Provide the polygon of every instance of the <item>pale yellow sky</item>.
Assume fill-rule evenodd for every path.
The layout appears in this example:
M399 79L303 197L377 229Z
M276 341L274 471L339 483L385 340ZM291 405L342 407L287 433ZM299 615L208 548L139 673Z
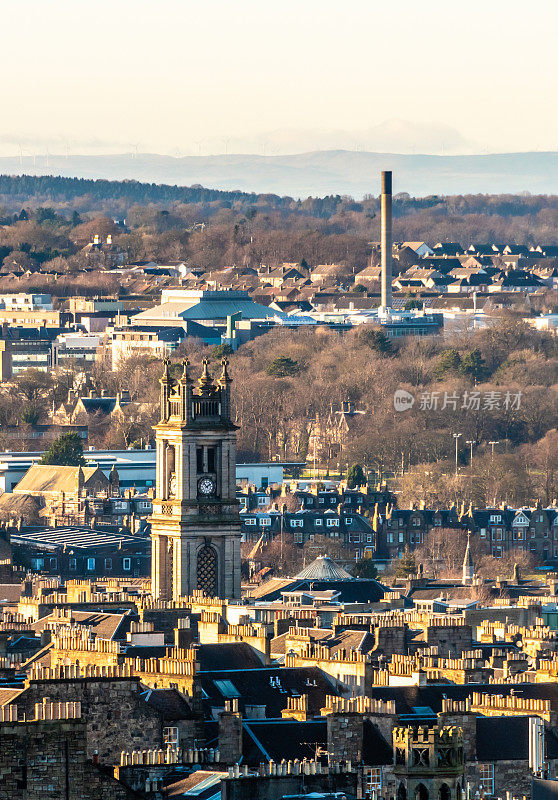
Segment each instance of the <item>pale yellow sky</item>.
M468 0L467 4L448 0L347 0L343 3L326 0L234 0L27 0L17 3L1 0L3 36L0 51L0 154L22 152L107 152L138 151L189 154L254 150L309 149L352 139L357 147L373 140L366 131L393 119L411 122L408 138L421 150L424 138L412 126L428 126L436 148L451 147L452 132L438 133L438 126L449 126L463 136L465 150L558 149L558 124L556 50L558 4L553 0Z

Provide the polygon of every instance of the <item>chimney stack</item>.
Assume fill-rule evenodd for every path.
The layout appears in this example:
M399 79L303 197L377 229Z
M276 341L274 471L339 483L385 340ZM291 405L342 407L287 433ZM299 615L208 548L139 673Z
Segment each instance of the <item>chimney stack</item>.
M381 309L384 311L391 309L392 303L392 171L382 171L381 199L381 265L382 269L381 276Z

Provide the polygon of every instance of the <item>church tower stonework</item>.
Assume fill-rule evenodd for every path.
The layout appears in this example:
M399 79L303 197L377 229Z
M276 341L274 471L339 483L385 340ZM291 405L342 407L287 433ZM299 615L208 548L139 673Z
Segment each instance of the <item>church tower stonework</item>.
M152 559L152 594L157 599L176 599L200 589L208 595L228 599L240 599L240 526L239 505L236 499L236 428L230 418L230 379L227 370L228 362L223 358L221 375L215 384L209 372L208 361L204 360L202 373L195 388L190 375L188 361L183 361L183 374L177 381L170 376L170 362L166 358L161 381L161 419L155 427L156 441L156 493L151 520Z

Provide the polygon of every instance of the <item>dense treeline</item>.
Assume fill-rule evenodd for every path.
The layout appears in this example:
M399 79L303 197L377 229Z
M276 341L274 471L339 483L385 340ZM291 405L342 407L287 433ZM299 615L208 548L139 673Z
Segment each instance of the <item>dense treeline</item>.
M285 262L305 263L310 266L336 262L344 268L348 286L353 273L367 266L372 250L370 243L379 239L378 198L368 196L357 202L349 197L333 196L301 200L273 195L261 195L124 181L89 180L46 176L0 176L0 273L11 275L15 272L34 273L20 289L34 288L41 273L82 275L85 268L105 271L116 264L94 253L84 254L82 249L96 233L105 238L109 234L126 261L155 260L163 262L185 260L191 267L210 271L235 266L241 274L264 263L274 267ZM474 242L558 244L558 196L469 196L413 198L401 193L394 198L394 238L400 241L455 241L465 246Z
M553 501L558 495L558 392L558 339L551 334L539 332L512 315L500 318L495 326L462 339L430 337L393 342L369 325L342 334L325 329L298 331L276 330L242 346L231 358L235 420L239 426L238 445L239 457L249 460L285 459L302 461L316 457L319 465L334 472L356 462L381 475L396 475L401 503L425 501L433 507L471 500L478 505L503 500L517 504ZM90 426L90 442L98 447L121 447L149 439L157 411L159 364L134 357L114 373L107 361L96 362L88 379L90 387L113 394L126 387L136 404L117 420L100 420ZM63 400L72 381L71 370L58 375L22 374L0 399L0 424L23 425L46 417L49 408ZM174 357L176 374L180 373L180 359L188 354L195 371L200 369L203 356L212 359L212 372L219 373L223 347L211 349L192 339ZM331 406L348 400L365 413L353 418L340 450L335 447L336 434L329 418ZM400 412L393 403L396 390L405 390L415 399L412 408ZM459 434L456 471L454 434Z

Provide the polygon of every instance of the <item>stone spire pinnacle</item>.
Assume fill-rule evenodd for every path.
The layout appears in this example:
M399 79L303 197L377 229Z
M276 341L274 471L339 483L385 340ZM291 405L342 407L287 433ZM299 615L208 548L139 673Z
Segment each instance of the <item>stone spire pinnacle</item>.
M202 362L203 366L202 373L198 381L200 388L213 388L213 381L211 376L209 372L209 360L205 357Z
M463 566L463 577L462 581L463 585L471 585L473 581L475 573L473 560L470 545L470 533L468 533L467 538L467 544L464 557Z
M181 382L184 383L188 383L190 379L189 370L190 363L187 357L182 361L183 371L181 377Z
M230 377L227 368L229 364L228 358L224 357L221 362L222 366L222 371L221 375L219 379L219 383L223 386L232 383L232 379Z

